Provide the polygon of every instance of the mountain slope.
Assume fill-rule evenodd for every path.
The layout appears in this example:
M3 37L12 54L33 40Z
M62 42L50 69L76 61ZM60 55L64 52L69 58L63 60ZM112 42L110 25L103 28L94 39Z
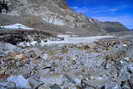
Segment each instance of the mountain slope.
M7 19L8 19L7 22L4 22L8 24L10 23L8 22L16 23L14 22L19 22L29 26L31 27L38 28L42 30L45 30L46 24L55 25L53 26L58 27L52 31L55 32L61 32L65 33L69 31L75 34L80 33L77 35L101 35L111 31L112 32L120 31L127 30L122 24L118 23L114 23L114 24L106 22L101 22L95 19L90 18L83 15L79 13L76 13L68 7L65 1L66 0L10 0L8 2L10 10L9 14L8 12L8 17L2 21L0 21L1 22L2 22ZM11 18L13 17L17 17L17 20ZM8 20L9 17L11 20L10 22L9 19ZM61 31L59 30L57 29L61 29ZM2 15L1 18L3 18ZM118 27L118 31L117 29ZM120 30L121 29L123 30Z
M123 25L119 22L110 22L106 21L108 22L103 22L102 26L103 28L104 29L109 32L116 32L125 31L128 30L126 31L130 30L128 29Z

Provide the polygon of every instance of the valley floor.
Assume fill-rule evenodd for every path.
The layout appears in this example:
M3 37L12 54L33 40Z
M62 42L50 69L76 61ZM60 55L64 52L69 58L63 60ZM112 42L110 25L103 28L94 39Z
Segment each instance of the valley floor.
M49 40L47 44L40 45L39 43L35 45L24 46L20 45L14 45L9 42L0 42L0 89L133 89L133 40L125 38L112 36L96 36L94 37L67 37L62 41L50 41Z

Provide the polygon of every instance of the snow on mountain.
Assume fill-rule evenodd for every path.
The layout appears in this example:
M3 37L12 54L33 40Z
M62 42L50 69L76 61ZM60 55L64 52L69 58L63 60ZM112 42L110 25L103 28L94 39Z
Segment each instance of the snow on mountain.
M3 26L0 26L0 28L4 29L17 30L15 29L22 30L33 30L33 28L28 27L24 25L17 23L15 24Z

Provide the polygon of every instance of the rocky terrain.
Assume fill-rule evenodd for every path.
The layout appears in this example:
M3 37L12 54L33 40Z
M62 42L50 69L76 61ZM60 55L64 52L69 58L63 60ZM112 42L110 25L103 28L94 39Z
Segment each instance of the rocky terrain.
M4 42L0 42L0 89L133 89L133 41L131 38L130 40L126 38L116 37L112 37L114 38L106 38L97 40L93 42L87 43L88 42L83 43L73 44L58 44L44 45L42 46L38 44L35 45L25 46L15 44L9 41ZM14 41L17 42L19 41Z
M133 89L133 35L132 37L133 31L128 31L128 29L119 22L102 22L92 18L89 18L79 13L75 13L72 9L69 8L64 0L7 0L9 8L9 12L6 14L0 14L0 70L0 89ZM15 24L19 22L21 24Z

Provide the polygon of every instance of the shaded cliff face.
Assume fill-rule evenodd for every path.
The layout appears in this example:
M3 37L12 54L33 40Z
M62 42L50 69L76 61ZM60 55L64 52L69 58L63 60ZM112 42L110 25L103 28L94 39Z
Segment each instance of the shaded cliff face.
M77 13L70 9L67 5L65 0L9 0L8 2L10 10L10 11L8 14L10 18L14 17L14 16L18 18L17 20L13 19L10 19L13 21L9 21L9 18L7 22L9 24L8 22L19 22L32 27L42 29L40 30L45 30L46 24L51 24L55 26L57 26L59 27L52 31L58 32L62 32L64 33L68 32L68 31L73 33L74 34L80 33L77 35L97 35L106 34L106 33L111 31L112 32L116 32L116 28L118 32L119 31L127 30L124 26L119 23L115 23L113 24L105 22L101 22L95 19L90 18L85 16L82 14ZM0 21L1 22L2 22L7 19L6 17L3 21ZM121 25L122 26L117 26L117 25ZM64 28L66 29L62 29L62 27ZM60 29L62 30L59 30ZM123 30L120 30L121 29ZM85 32L82 32L83 31Z

